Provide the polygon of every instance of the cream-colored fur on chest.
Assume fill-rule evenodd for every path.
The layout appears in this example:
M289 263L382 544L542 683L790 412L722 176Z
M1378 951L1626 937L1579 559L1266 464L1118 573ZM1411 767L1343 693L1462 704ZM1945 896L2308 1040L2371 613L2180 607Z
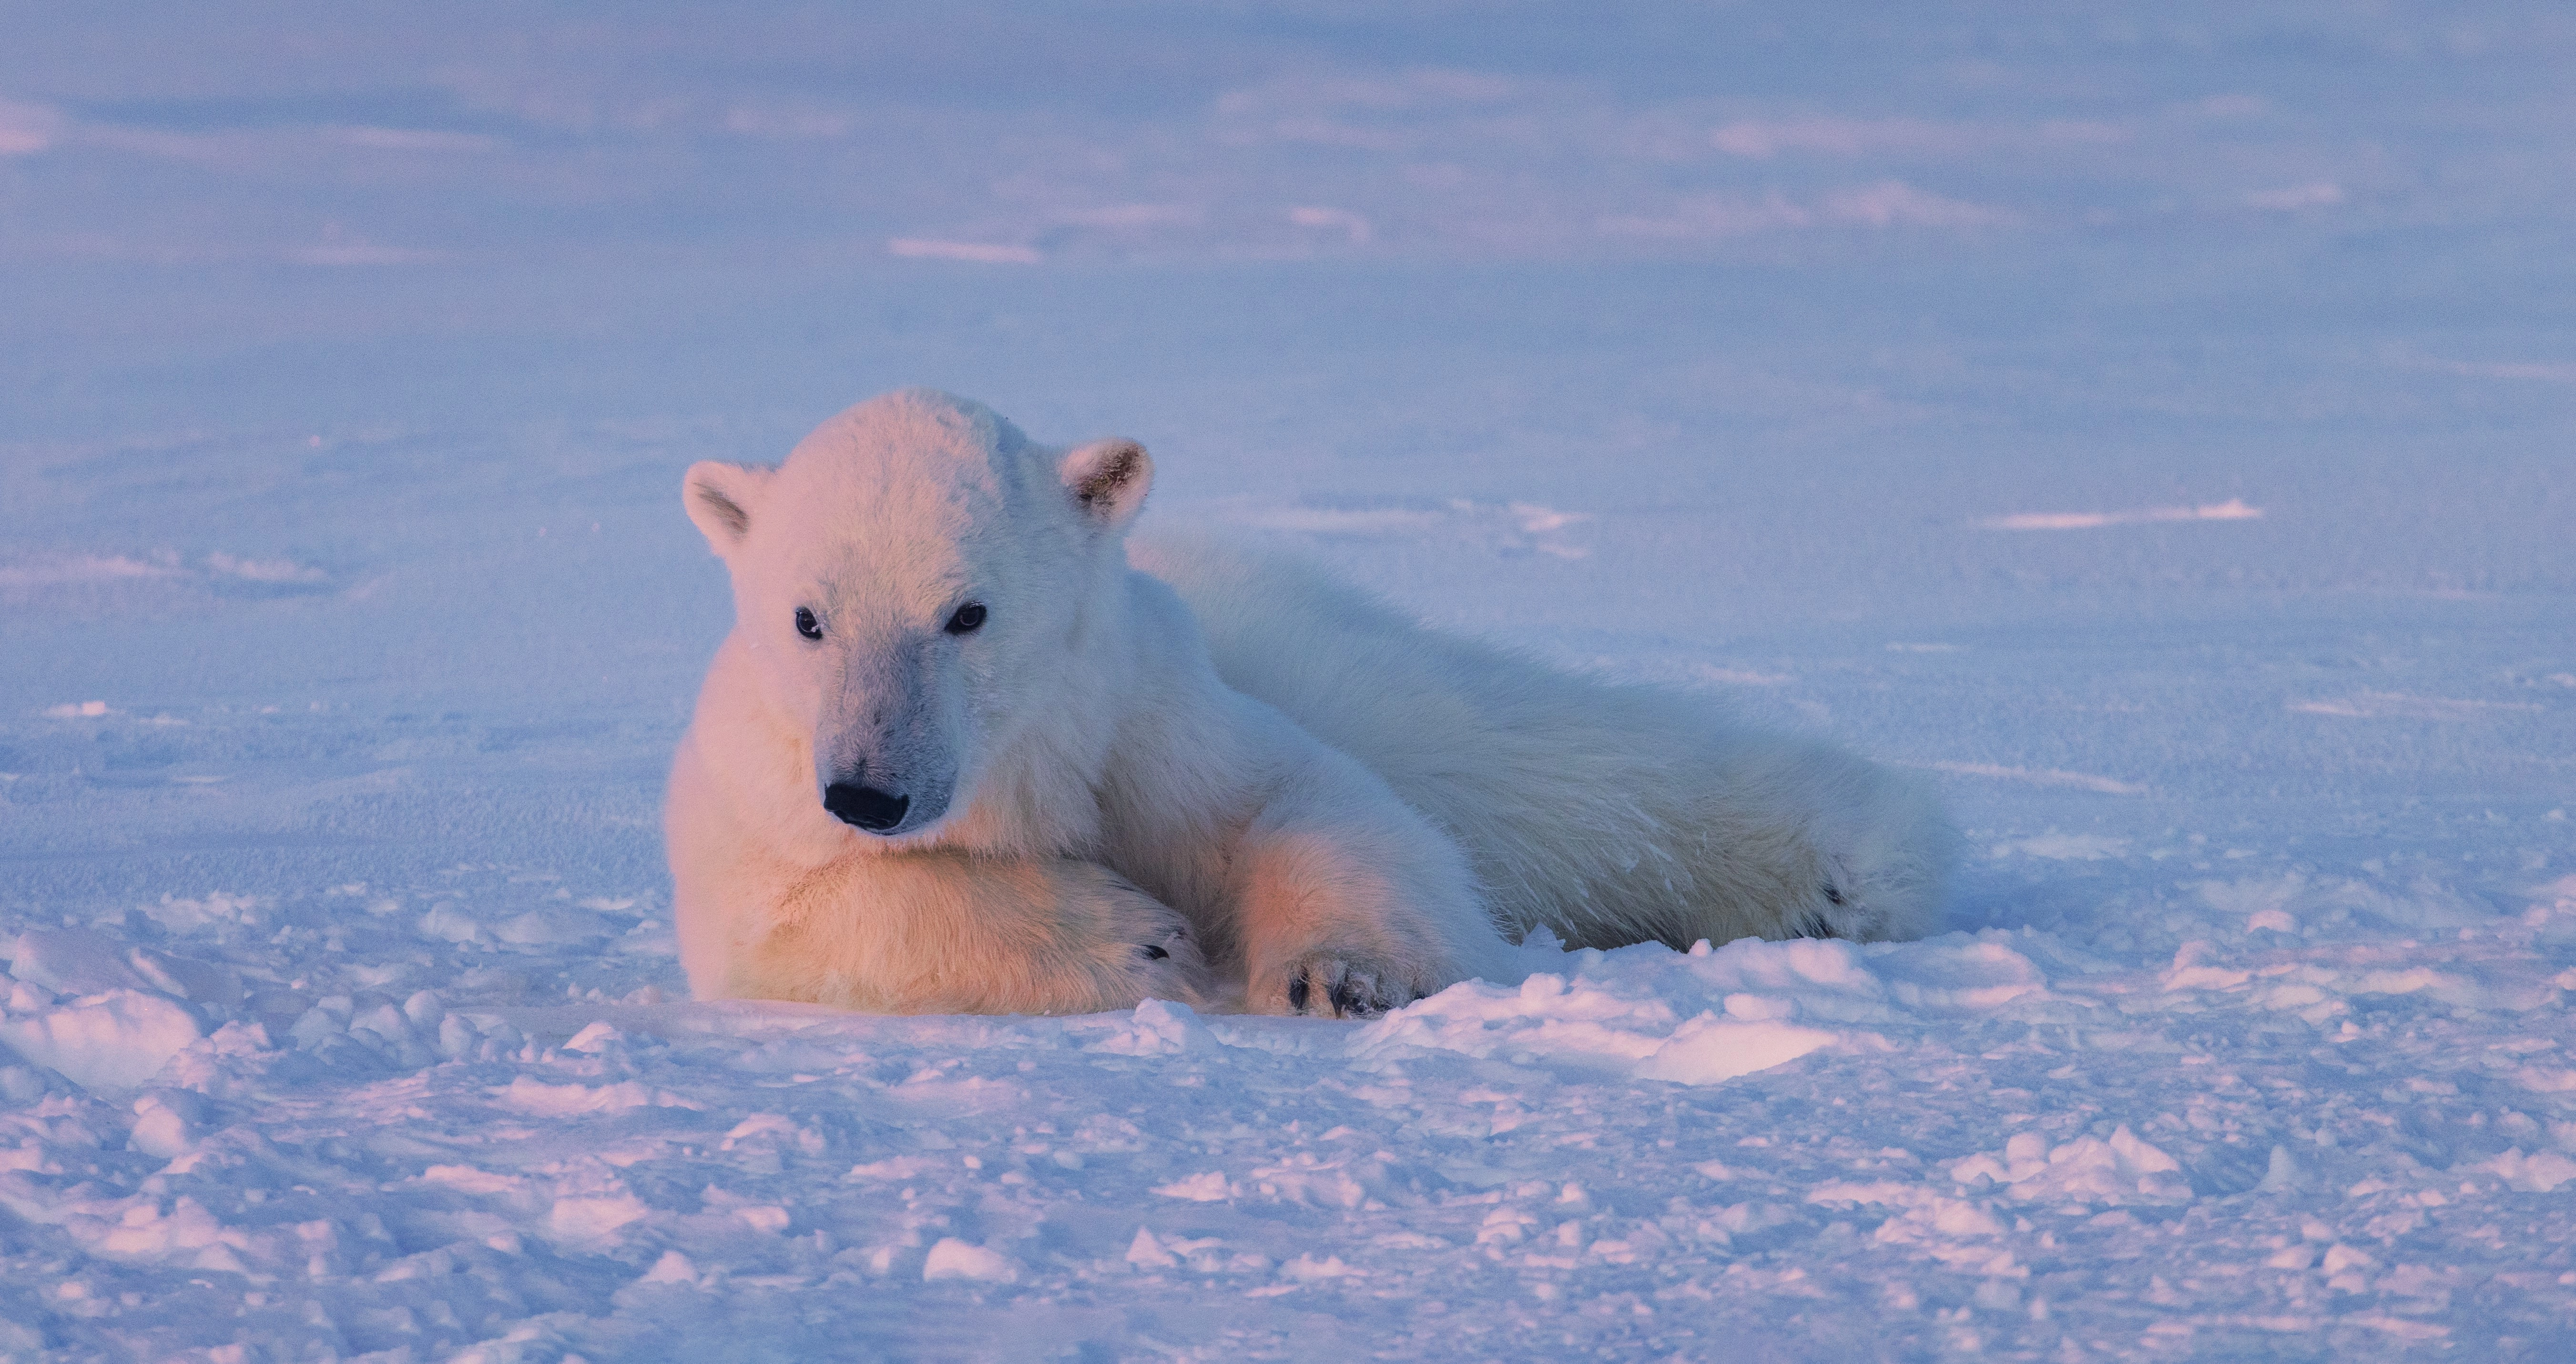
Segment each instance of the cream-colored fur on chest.
M1579 944L1803 933L1902 937L1931 925L1949 850L1949 831L1919 787L1833 749L1746 732L1691 698L1596 683L1431 632L1307 568L1200 543L1149 547L1131 567L1123 537L1150 486L1151 460L1131 441L1041 448L983 407L915 390L862 403L815 432L777 470L701 463L686 478L688 508L733 575L738 624L717 654L672 772L667 824L682 956L696 995L807 1000L878 1011L1069 1012L1126 1007L1155 996L1270 1012L1373 1013L1508 964L1504 941L1544 922Z

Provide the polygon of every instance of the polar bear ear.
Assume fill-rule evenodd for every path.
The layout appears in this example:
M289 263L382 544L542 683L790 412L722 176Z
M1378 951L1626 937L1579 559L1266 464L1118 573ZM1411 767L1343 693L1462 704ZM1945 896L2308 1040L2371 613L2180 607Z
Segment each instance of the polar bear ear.
M1065 455L1058 468L1062 482L1086 517L1102 529L1122 529L1142 507L1152 480L1153 464L1142 444L1126 439L1108 439L1076 447Z
M738 465L716 461L702 461L691 466L684 477L684 504L689 515L720 557L739 545L749 529L752 507L775 470L766 467Z

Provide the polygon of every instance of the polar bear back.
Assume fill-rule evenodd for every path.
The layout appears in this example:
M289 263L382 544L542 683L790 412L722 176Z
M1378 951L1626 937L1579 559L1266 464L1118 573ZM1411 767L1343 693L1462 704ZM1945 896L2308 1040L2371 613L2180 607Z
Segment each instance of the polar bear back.
M1171 583L1198 617L1218 672L1228 685L1279 708L1322 741L1359 759L1463 846L1501 926L1515 940L1543 923L1577 946L1609 947L1651 938L1684 948L1697 939L1829 935L1868 939L1917 936L1933 924L1953 838L1923 784L1815 741L1747 729L1709 697L1581 677L1507 649L1434 632L1364 592L1296 561L1200 539L1160 538L1131 545L1135 565Z

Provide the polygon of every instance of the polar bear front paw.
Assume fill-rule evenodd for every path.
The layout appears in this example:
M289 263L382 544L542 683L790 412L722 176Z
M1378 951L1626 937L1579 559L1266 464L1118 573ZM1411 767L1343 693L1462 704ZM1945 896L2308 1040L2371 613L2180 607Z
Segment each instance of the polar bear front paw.
M1336 957L1318 957L1291 967L1284 992L1289 1013L1342 1018L1374 1017L1413 1002L1421 994L1385 964Z
M1140 998L1161 998L1196 1004L1205 1000L1209 984L1207 964L1194 936L1179 915L1155 904L1161 924L1129 925L1128 929L1144 940L1123 948L1127 963L1124 976Z
M1203 954L1186 926L1179 922L1175 921L1166 932L1156 935L1156 939L1139 944L1133 949L1142 969L1150 973L1194 981L1207 970Z

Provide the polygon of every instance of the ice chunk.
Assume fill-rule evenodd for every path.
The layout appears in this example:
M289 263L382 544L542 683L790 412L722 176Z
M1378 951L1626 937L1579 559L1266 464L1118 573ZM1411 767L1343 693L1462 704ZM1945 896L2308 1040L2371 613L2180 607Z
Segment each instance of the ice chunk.
M520 1074L509 1085L493 1092L501 1103L526 1114L549 1117L561 1117L580 1113L607 1112L650 1106L681 1106L669 1093L657 1093L639 1082L629 1081L598 1087L577 1084L551 1085Z
M223 1010L235 1009L242 1002L243 990L238 977L230 970L219 965L170 956L139 947L126 954L129 965L158 991Z
M593 1241L612 1239L622 1227L649 1216L650 1209L630 1193L622 1191L604 1194L558 1197L549 1213L548 1230L558 1240Z
M778 1113L754 1113L745 1118L729 1131L719 1144L719 1151L735 1154L744 1167L758 1173L777 1173L787 1153L792 1150L809 1157L822 1155L826 1145L822 1135Z
M92 930L32 930L21 934L9 948L10 972L19 980L39 984L65 994L91 994L118 989L153 992L227 1009L239 1005L243 993L238 977L224 967L125 945Z
M553 906L530 911L499 926L495 935L502 941L523 946L572 944L609 936L619 931L608 919L595 912L562 906Z
M158 994L122 988L98 992L36 1014L0 1020L0 1040L30 1061L49 1067L84 1088L124 1088L143 1083L173 1057L203 1036L196 1018L178 1004Z
M1222 1171L1208 1171L1153 1188L1152 1192L1161 1196L1196 1202L1214 1202L1226 1200L1232 1194L1227 1178Z
M1302 1254L1294 1260L1282 1266L1280 1272L1282 1276L1301 1281L1308 1281L1361 1276L1366 1272L1349 1266L1338 1256L1328 1256L1319 1261L1310 1255Z
M345 1018L321 1004L317 1004L298 1017L288 1030L289 1037L299 1046L308 1050L317 1048L328 1039L343 1036L346 1031Z
M1150 1230L1140 1226L1125 1255L1126 1262L1142 1270L1165 1269L1175 1267L1179 1260L1165 1249Z
M350 1020L348 1030L353 1034L363 1032L372 1034L387 1043L397 1044L413 1038L412 1030L404 1015L391 1003L380 1004Z
M133 1105L138 1116L130 1135L130 1143L136 1150L160 1159L173 1159L183 1154L194 1144L196 1124L191 1120L194 1096L182 1091L163 1091L146 1094Z
M114 989L150 989L155 988L127 963L124 946L103 935L86 930L31 930L20 935L9 950L11 974L20 980L35 982L65 994L85 994Z
M642 1278L643 1283L665 1283L697 1286L699 1279L698 1271L690 1258L676 1250L666 1251Z
M142 911L170 933L181 934L192 932L210 923L255 923L261 916L259 902L255 897L229 894L217 891L196 900L165 894L157 904L143 906Z
M440 1020L435 1047L440 1055L452 1059L462 1057L480 1040L477 1031L468 1020L459 1015L449 1014Z
M2468 1168L2495 1174L2516 1190L2548 1194L2576 1177L2576 1162L2554 1152L2545 1151L2526 1156L2518 1147Z
M1953 937L1875 949L1870 954L1871 965L1886 982L1889 995L1912 1011L1944 1012L1992 1009L2021 998L2044 994L2048 978L2030 958L1999 940L2002 935L1990 932L1970 942Z
M922 1278L926 1281L954 1278L993 1282L1011 1282L1017 1279L1017 1266L1010 1258L992 1250L951 1237L939 1240L931 1249L925 1261Z
M1980 1177L2010 1185L2012 1197L2019 1201L2111 1205L2186 1202L2194 1196L2175 1159L2122 1125L2106 1140L2087 1135L2052 1147L2036 1131L2015 1134L2000 1158L1990 1154L1971 1157L1952 1166L1949 1174L1957 1183L1972 1184Z
M483 926L452 903L443 901L434 905L420 922L420 930L427 936L448 942L461 943L473 942L486 935Z
M1679 1027L1654 1053L1638 1065L1634 1073L1639 1077L1693 1085L1713 1083L1781 1065L1835 1041L1834 1033L1777 1022L1736 1022L1705 1014Z
M1086 1049L1094 1052L1143 1056L1168 1055L1193 1050L1212 1050L1220 1044L1187 1004L1149 999L1138 1005L1131 1017L1112 1035Z

